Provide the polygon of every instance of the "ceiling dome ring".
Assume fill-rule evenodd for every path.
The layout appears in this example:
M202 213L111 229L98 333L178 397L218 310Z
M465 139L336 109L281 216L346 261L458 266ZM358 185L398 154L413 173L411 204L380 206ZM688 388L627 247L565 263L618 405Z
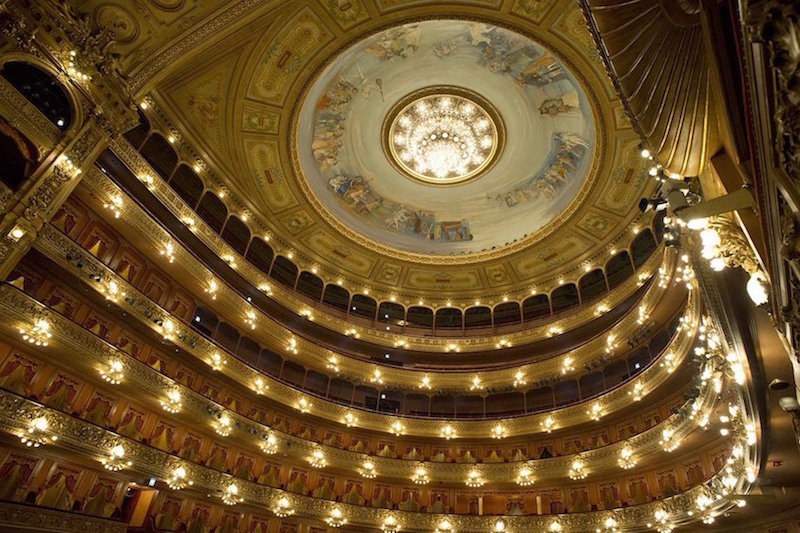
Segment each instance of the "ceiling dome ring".
M576 66L574 59L552 36L545 33L534 33L508 21L491 17L455 15L446 11L436 15L417 17L404 17L370 29L345 42L308 70L311 74L293 90L290 118L285 124L287 141L280 150L288 158L288 174L294 177L302 195L316 213L338 233L354 244L394 259L429 265L454 265L463 263L466 257L471 262L494 260L519 252L550 237L569 220L584 203L590 191L598 186L603 169L608 168L610 158L607 128L612 115L603 111L597 95L602 91L602 82ZM583 182L566 207L541 227L522 236L499 245L485 246L479 250L439 253L386 244L385 240L367 236L341 219L341 215L330 209L330 191L316 191L301 160L301 116L311 93L328 69L346 53L365 39L373 39L388 31L393 31L407 25L441 21L451 23L481 24L520 34L523 38L532 40L559 61L575 80L575 86L586 95L587 114L594 121L589 128L594 140ZM381 113L378 123L377 145L381 145L380 126L388 113ZM380 158L391 168L396 169L384 156L383 149L378 147ZM505 159L503 154L494 170ZM512 120L504 112L502 118ZM509 145L504 141L505 153Z
M490 170L498 160L505 146L505 125L499 112L487 99L475 92L462 87L446 85L435 85L414 91L401 99L394 105L384 119L381 136L384 153L393 166L403 175L424 185L443 186L459 185L475 180Z

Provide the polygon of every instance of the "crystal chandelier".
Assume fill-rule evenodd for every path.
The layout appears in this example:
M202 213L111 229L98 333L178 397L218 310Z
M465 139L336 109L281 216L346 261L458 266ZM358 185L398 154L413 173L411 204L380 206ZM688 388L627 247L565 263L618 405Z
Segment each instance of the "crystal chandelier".
M334 507L331 511L329 515L325 520L328 525L333 528L337 528L341 527L347 523L347 518L345 518L343 512L338 507Z
M270 455L277 453L278 444L277 439L275 435L270 432L262 442L260 446L261 449L265 454Z
M441 428L440 432L441 436L447 440L449 440L455 437L455 429L452 425L448 424L447 424Z
M123 369L123 364L119 359L114 359L109 362L106 369L102 369L100 372L101 378L108 383L114 385L120 384L124 376Z
M376 477L376 473L375 466L373 462L368 460L362 464L362 468L360 471L361 476L367 479L372 479Z
M117 444L110 449L107 457L102 459L101 462L106 470L113 471L117 471L121 470L127 466L131 466L132 464L131 460L126 461L124 460L125 450L121 444Z
M619 454L618 463L621 468L626 470L632 468L636 465L637 461L633 456L633 450L630 446L626 444L620 449Z
M182 406L180 391L176 388L175 388L168 391L166 395L166 399L160 400L161 407L166 411L173 414L179 412Z
M348 427L352 427L356 425L359 419L351 412L347 411L344 415L340 422L344 423Z
M295 512L291 505L291 502L285 496L278 499L273 509L273 513L280 518L284 518L290 516Z
M484 482L479 473L475 468L468 473L466 484L468 487L475 488L481 487L484 483Z
M398 520L392 515L388 515L384 520L381 526L381 530L385 533L396 533L401 530Z
M315 468L323 468L327 465L327 461L325 457L324 452L320 449L316 449L308 459L311 466Z
M47 346L49 341L52 336L50 332L50 325L45 319L38 319L34 325L30 329L20 328L19 332L23 339L25 341L36 346Z
M421 485L426 485L429 481L426 469L425 470L424 465L419 465L414 471L414 473L412 477L412 481L416 484Z
M187 486L193 485L193 481L189 479L187 472L183 466L178 466L173 472L170 478L169 477L166 481L169 487L174 490L181 490Z
M577 457L572 463L568 473L570 479L575 480L581 480L587 478L587 473L585 469L584 464L582 460Z
M238 496L239 490L236 484L229 484L224 490L221 497L222 501L227 505L234 505L243 501L243 498Z
M491 434L492 438L497 439L501 439L505 437L507 433L505 426L499 423L492 427Z
M519 486L525 487L530 486L534 484L533 472L530 466L525 465L521 468L518 473L516 481Z
M49 433L49 422L44 416L40 416L31 420L28 429L19 433L18 435L22 444L24 444L28 447L32 447L36 448L56 441L58 437Z
M487 111L488 104L479 103L477 95L456 94L466 91L444 87L437 89L426 89L421 96L412 95L400 102L399 106L403 106L397 114L393 116L386 141L394 163L401 171L427 183L444 184L460 182L475 176L487 168L498 151L499 145L497 120Z
M449 520L443 519L437 526L435 533L449 533L454 531L453 527Z

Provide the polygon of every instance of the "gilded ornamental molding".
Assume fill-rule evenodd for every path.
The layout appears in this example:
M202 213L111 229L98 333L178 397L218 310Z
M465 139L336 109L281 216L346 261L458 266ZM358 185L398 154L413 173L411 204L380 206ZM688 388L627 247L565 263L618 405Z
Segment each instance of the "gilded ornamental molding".
M0 391L0 428L9 433L16 434L25 429L24 421L39 416L47 416L52 431L59 435L58 445L67 447L85 457L98 460L106 456L111 447L122 444L125 456L130 463L127 470L164 480L169 479L176 467L183 466L189 479L194 480L193 489L220 497L224 488L235 481L241 504L273 509L280 498L286 498L301 516L323 519L335 506L343 510L350 523L375 527L390 513L400 518L404 530L433 529L445 517L461 530L491 530L498 516L442 515L381 509L329 501L301 495L238 479L203 466L188 464L169 454L120 436L112 432L55 411L5 391ZM698 495L708 493L709 487L722 485L723 473L718 473L707 482L675 496L647 504L615 509L613 514L620 527L638 527L654 518L657 509L663 510L672 524L686 523L695 520L695 502ZM543 531L554 518L567 530L584 531L600 528L609 511L560 515L530 516L503 516L507 526L519 531ZM733 486L736 494L747 493L752 483L739 479ZM724 509L735 505L735 499L720 499L718 504Z
M179 390L182 404L180 414L174 416L184 422L190 420L206 432L210 431L219 414L226 413L236 430L230 438L239 440L257 452L259 446L270 434L276 438L275 451L304 465L315 450L322 450L330 467L355 472L368 457L382 478L410 479L419 461L381 457L354 452L296 437L247 418L199 394L149 367L56 313L50 311L34 300L8 286L0 286L0 309L8 319L7 326L26 325L32 315L47 320L53 335L48 351L57 350L82 354L76 368L84 366L90 374L106 367L111 360L120 361L124 381L141 395L140 401L150 401L152 410L157 411L168 390ZM667 427L674 431L674 438L679 441L689 435L699 422L696 413L714 410L717 392L707 383L696 396L689 399L671 416L653 427L622 441L578 453L543 459L497 463L450 463L430 461L424 464L431 478L437 482L463 483L469 470L478 467L488 483L504 483L515 478L517 469L523 464L532 464L536 477L542 481L563 478L577 455L590 465L594 475L617 469L619 452L624 446L633 446L639 459L659 453L662 430ZM535 418L529 417L526 424L513 419L503 422L509 431L508 437L522 436L543 431ZM497 421L488 420L481 423L485 430L482 435L462 435L463 424L451 423L458 430L458 437L490 439L490 427ZM605 395L594 399L607 415L628 403L610 402ZM559 429L564 428L563 409L549 413ZM438 432L441 422L428 421L429 428ZM645 378L639 378L648 383L648 390L656 387ZM583 402L584 422L587 402ZM629 400L630 396L625 391L624 397ZM53 356L58 362L64 358ZM689 352L686 346L681 352Z
M182 222L193 221L188 226L197 237L220 257L233 257L237 271L255 287L269 287L270 297L301 316L307 311L313 312L314 321L342 334L354 327L351 322L327 313L323 306L312 306L284 288L255 267L232 248L196 214L124 139L112 141L111 148L138 178L148 177L148 190ZM477 350L494 346L502 338L517 344L545 338L552 327L565 331L596 318L595 308L599 307L614 308L632 295L639 286L658 271L663 243L659 246L634 274L593 305L543 324L533 325L522 330L505 334L457 337L443 337L417 336L409 334L389 334L377 328L359 325L357 329L363 339L388 346L394 345L402 339L408 348L419 350L440 350L456 340L464 351ZM85 184L101 197L123 194L108 178L94 170L84 178ZM539 292L548 292L567 282L576 282L586 271L576 266L560 275L538 281ZM606 259L607 250L602 250L583 262L602 264ZM609 249L627 249L629 243L620 238L609 243ZM127 220L138 219L142 214L138 208L126 212ZM464 304L464 297L451 299L454 305ZM648 215L637 222L649 224L652 218ZM519 305L530 294L526 292L518 300ZM445 298L436 308L446 307ZM390 297L384 294L384 301Z
M183 328L182 336L175 335L184 347L203 361L208 361L215 352L223 353L224 349L193 331L180 319L158 306L93 256L78 246L52 226L46 226L35 246L63 267L86 279L86 273L91 269L93 276L114 281L127 296L117 304L139 318L159 335L164 332L157 322L171 321L178 329ZM382 388L415 391L423 376L428 375L433 381L437 391L468 391L474 372L432 372L387 366L381 366ZM552 357L545 360L519 366L512 369L480 371L483 390L508 387L515 372L520 370L540 384L560 379L564 374L562 357ZM638 310L634 309L604 336L598 337L563 355L570 357L574 368L582 368L598 358L608 357L608 334L613 339L624 339L642 327ZM327 375L332 372L325 365L333 352L322 348L311 342L296 343L297 359ZM374 371L376 365L348 357L338 357L339 374L356 382L368 380ZM266 330L272 340L271 348L277 353L283 352L293 334L283 331L282 326L275 322L270 323L262 313L257 321L262 331ZM250 389L256 378L265 377L231 355L223 371L233 371L234 365L242 382ZM666 289L654 283L641 304L645 310L652 308ZM687 322L691 324L698 313L697 300L690 290L689 301L685 313ZM159 229L154 225L150 227L141 227L143 237L156 235ZM186 268L187 275L196 274L203 267L198 263L192 268ZM245 302L230 303L229 310L241 310ZM197 261L188 254L182 254L178 248L179 260ZM221 294L216 305L227 303ZM82 268L77 268L75 262L80 256ZM94 289L101 290L102 284L94 283ZM672 254L666 259L674 258Z
M211 364L214 354L221 354L226 363L218 370L252 391L258 378L269 387L263 391L264 396L284 405L293 406L308 395L252 368L191 330L177 327L169 335L169 340L196 357L202 363ZM581 402L546 414L527 415L511 418L506 424L509 435L526 434L533 428L541 428L546 418L551 416L556 422L557 429L585 422L588 402ZM164 335L164 329L159 324L171 319L175 325L179 322L146 299L116 276L111 276L128 295L116 304L158 335ZM392 419L401 420L405 427L405 434L439 438L442 420L400 417L359 410L359 428L385 432ZM667 348L673 355L673 361L676 369L688 354L698 327L699 313L699 300L694 291L690 291L688 304L684 315L686 324L674 339L672 346ZM70 253L79 254L76 246L65 250L51 249L49 255L83 279L89 279L87 273L96 279L109 279L110 274L94 258L87 254L80 257L85 268L76 269L72 263L59 259ZM493 424L491 420L459 420L451 423L460 438L482 438L489 435ZM341 420L351 407L314 396L312 414L332 420ZM634 385L634 379L604 395L604 408L609 412L623 407L629 404ZM668 370L657 365L651 365L637 375L637 380L645 384L644 394L661 385L669 376ZM41 306L19 295L27 308L29 317L41 311ZM58 235L57 230L50 229L42 233L46 238L37 242L37 246ZM14 294L10 288L4 288L10 299ZM53 314L53 320L61 318Z
M34 530L42 532L81 532L90 531L98 533L125 533L127 529L127 523L104 519L92 516L22 504L7 502L0 502L0 528L9 528L6 530Z

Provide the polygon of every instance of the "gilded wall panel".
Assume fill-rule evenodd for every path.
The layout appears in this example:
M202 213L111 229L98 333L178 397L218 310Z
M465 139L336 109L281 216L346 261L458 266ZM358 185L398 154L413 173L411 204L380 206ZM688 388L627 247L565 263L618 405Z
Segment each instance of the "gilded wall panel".
M618 152L624 153L621 163L616 164L603 190L597 196L597 200L594 205L598 208L608 210L623 217L630 210L630 206L635 204L641 196L648 181L647 161L640 157L636 143L631 140L619 146Z
M547 245L538 247L518 260L510 263L519 279L526 279L563 266L569 261L588 251L594 243L589 239L571 231L551 241Z
M207 144L208 148L216 153L222 154L226 152L227 138L224 118L227 114L226 110L232 77L239 53L230 54L201 70L194 76L175 79L159 92L169 104L168 108L180 110L182 118L195 133L195 138Z
M340 267L351 272L364 276L369 275L376 263L375 259L358 251L353 247L343 245L340 240L332 237L324 230L320 229L303 238L301 242L317 252L317 255L332 261Z
M544 19L549 11L558 2L555 0L515 0L511 10L512 13L527 19L539 25Z
M340 28L344 29L348 29L359 24L369 18L369 14L365 6L365 2L361 0L318 0L326 12L330 14Z
M429 290L435 289L448 290L458 290L456 291L481 289L483 286L478 270L465 268L456 271L448 270L449 271L415 268L410 268L406 277L404 285L410 289Z
M289 87L299 72L305 65L310 57L332 39L333 35L314 12L307 8L297 13L274 37L272 41L265 49L257 64L248 89L248 96L268 103L283 104Z
M279 212L298 204L292 193L286 185L279 158L279 149L276 141L252 137L244 137L244 150L250 169L249 175L241 177L241 185L246 194L260 205L266 207L267 212Z
M280 122L280 115L267 106L256 102L246 101L243 106L241 126L243 131L248 133L271 134L277 134Z

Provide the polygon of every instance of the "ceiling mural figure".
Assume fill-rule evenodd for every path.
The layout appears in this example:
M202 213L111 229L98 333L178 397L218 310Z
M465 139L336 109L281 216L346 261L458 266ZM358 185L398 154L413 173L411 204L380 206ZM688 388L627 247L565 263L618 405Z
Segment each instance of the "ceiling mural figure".
M507 243L534 235L570 206L588 179L595 147L595 121L584 88L561 60L534 40L507 29L478 22L445 19L409 23L377 33L344 50L314 79L299 110L295 150L309 191L332 216L362 236L405 252L438 255L467 254L500 248Z

